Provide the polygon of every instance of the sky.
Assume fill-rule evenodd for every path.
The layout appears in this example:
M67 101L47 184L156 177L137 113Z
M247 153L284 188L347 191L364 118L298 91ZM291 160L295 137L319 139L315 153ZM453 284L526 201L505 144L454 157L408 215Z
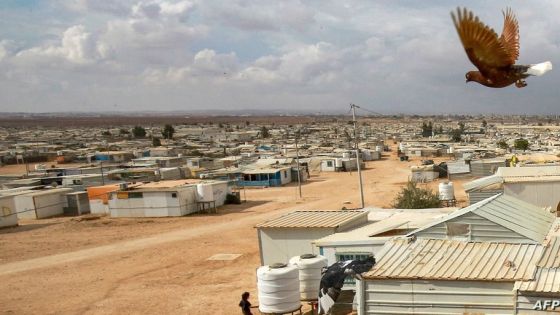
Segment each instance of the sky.
M2 0L0 4L0 112L200 111L205 110L279 110L321 113L348 111L350 102L383 114L411 113L420 114L486 113L523 114L560 114L560 70L555 69L543 76L528 78L526 88L491 89L474 83L465 84L465 72L475 70L468 60L451 21L450 12L464 4L500 35L503 21L502 10L509 6L517 15L520 26L520 65L549 61L560 67L560 1L482 1L406 0L396 1L318 0L230 0L226 1L202 0Z

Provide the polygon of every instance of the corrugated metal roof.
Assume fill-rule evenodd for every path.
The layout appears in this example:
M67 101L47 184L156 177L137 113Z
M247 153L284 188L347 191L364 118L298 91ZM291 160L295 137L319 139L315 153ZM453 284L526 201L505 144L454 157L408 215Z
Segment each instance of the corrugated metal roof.
M514 289L521 291L530 292L541 292L556 293L560 293L560 268L537 268L534 280L530 281L520 281L516 282Z
M509 177L530 177L553 176L560 176L560 166L536 166L534 167L500 167L495 174L504 178Z
M295 211L274 219L266 221L257 225L256 228L335 228L343 224L362 217L367 219L367 211L357 210L311 210L307 211Z
M560 181L560 175L549 175L545 176L512 176L503 178L503 182L506 183L510 183L531 182L553 182Z
M535 263L541 257L543 246L534 244L512 244L492 242L465 242L448 240L420 239L413 241L403 238L387 242L380 252L377 264L363 276L369 279L421 279L444 280L470 280L501 281L532 280L536 268Z
M492 176L488 176L471 181L463 184L463 187L466 192L468 192L479 189L495 184L502 183L503 181L502 177L495 175L490 175Z
M415 234L439 224L461 216L470 212L482 217L539 243L543 242L550 229L555 219L553 214L541 208L518 199L511 196L501 194L489 198L454 212L447 216L433 222L426 226L412 232L409 235Z
M376 235L395 229L414 229L427 223L437 218L444 216L451 211L449 208L437 208L430 211L424 211L427 209L382 209L383 213L387 213L386 217L376 222L369 222L365 226L345 232L336 233L324 237L313 242L316 246L327 246L337 244L355 244L359 242L364 244L373 243L378 243L376 239L385 240L391 237L376 237ZM372 217L372 212L381 212L373 210L369 213L368 217Z
M516 283L515 288L521 291L541 292L560 293L560 237L556 236L557 237L552 237L548 245L546 246L540 259L537 263L537 270L534 279L531 281L520 281Z
M545 249L541 258L537 264L538 267L549 268L560 268L560 237L553 237L548 244Z

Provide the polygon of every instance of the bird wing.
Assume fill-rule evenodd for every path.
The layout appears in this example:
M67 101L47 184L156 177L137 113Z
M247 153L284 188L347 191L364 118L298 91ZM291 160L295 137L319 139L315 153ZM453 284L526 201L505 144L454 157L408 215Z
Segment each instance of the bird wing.
M519 29L518 22L516 18L511 9L512 8L507 8L505 12L503 12L504 18L504 24L501 36L500 37L500 41L505 48L509 55L511 59L512 64L518 59L519 55Z
M470 11L465 8L462 11L459 7L457 10L457 17L451 12L453 21L465 50L469 59L479 70L482 74L487 75L492 72L496 68L507 67L514 63L503 43L499 40L495 31L483 23Z

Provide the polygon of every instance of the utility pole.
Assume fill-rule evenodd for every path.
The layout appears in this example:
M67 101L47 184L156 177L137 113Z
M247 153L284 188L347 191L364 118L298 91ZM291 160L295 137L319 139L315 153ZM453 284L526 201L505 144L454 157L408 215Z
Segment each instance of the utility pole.
M359 143L358 136L357 127L357 123L355 115L355 109L360 107L354 104L350 104L351 110L352 110L352 114L354 129L355 150L356 154L357 169L358 173L359 181L360 192L361 202L361 208L363 209L365 206L364 200L363 185L361 171L360 159L360 155L358 143Z
M296 155L298 179L298 185L299 197L302 198L301 183L300 163L299 159L298 140L298 138L299 130L295 135L295 143Z
M102 183L103 187L105 184L104 178L103 167L103 163L104 162L100 161L100 167Z

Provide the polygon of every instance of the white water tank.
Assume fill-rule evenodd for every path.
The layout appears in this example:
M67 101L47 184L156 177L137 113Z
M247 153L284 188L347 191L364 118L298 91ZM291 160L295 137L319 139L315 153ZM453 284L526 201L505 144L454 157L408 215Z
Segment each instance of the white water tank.
M449 154L454 154L455 150L454 151L454 147L450 146L452 147L449 147L447 151L448 151Z
M275 264L268 266L262 266L257 269L257 284L259 307L260 313L288 313L297 310L300 306L299 279L299 271L297 266L284 264Z
M350 158L350 153L348 152L343 152L342 154L342 158L346 159Z
M452 182L447 182L449 183L440 183L439 186L439 199L445 201L447 201L455 199L454 194L454 187Z
M336 158L335 161L335 167L337 168L341 168L343 167L343 163L341 158Z
M289 263L298 267L299 271L300 297L302 301L310 301L318 299L318 295L322 273L322 269L327 266L327 260L324 256L309 254L305 254L300 256L296 256L290 259Z
M378 145L379 146L376 146L375 150L378 152L382 152L383 151L383 147Z
M214 199L213 188L211 184L199 183L201 184L197 184L197 191L198 201L203 202L209 202L214 201Z

